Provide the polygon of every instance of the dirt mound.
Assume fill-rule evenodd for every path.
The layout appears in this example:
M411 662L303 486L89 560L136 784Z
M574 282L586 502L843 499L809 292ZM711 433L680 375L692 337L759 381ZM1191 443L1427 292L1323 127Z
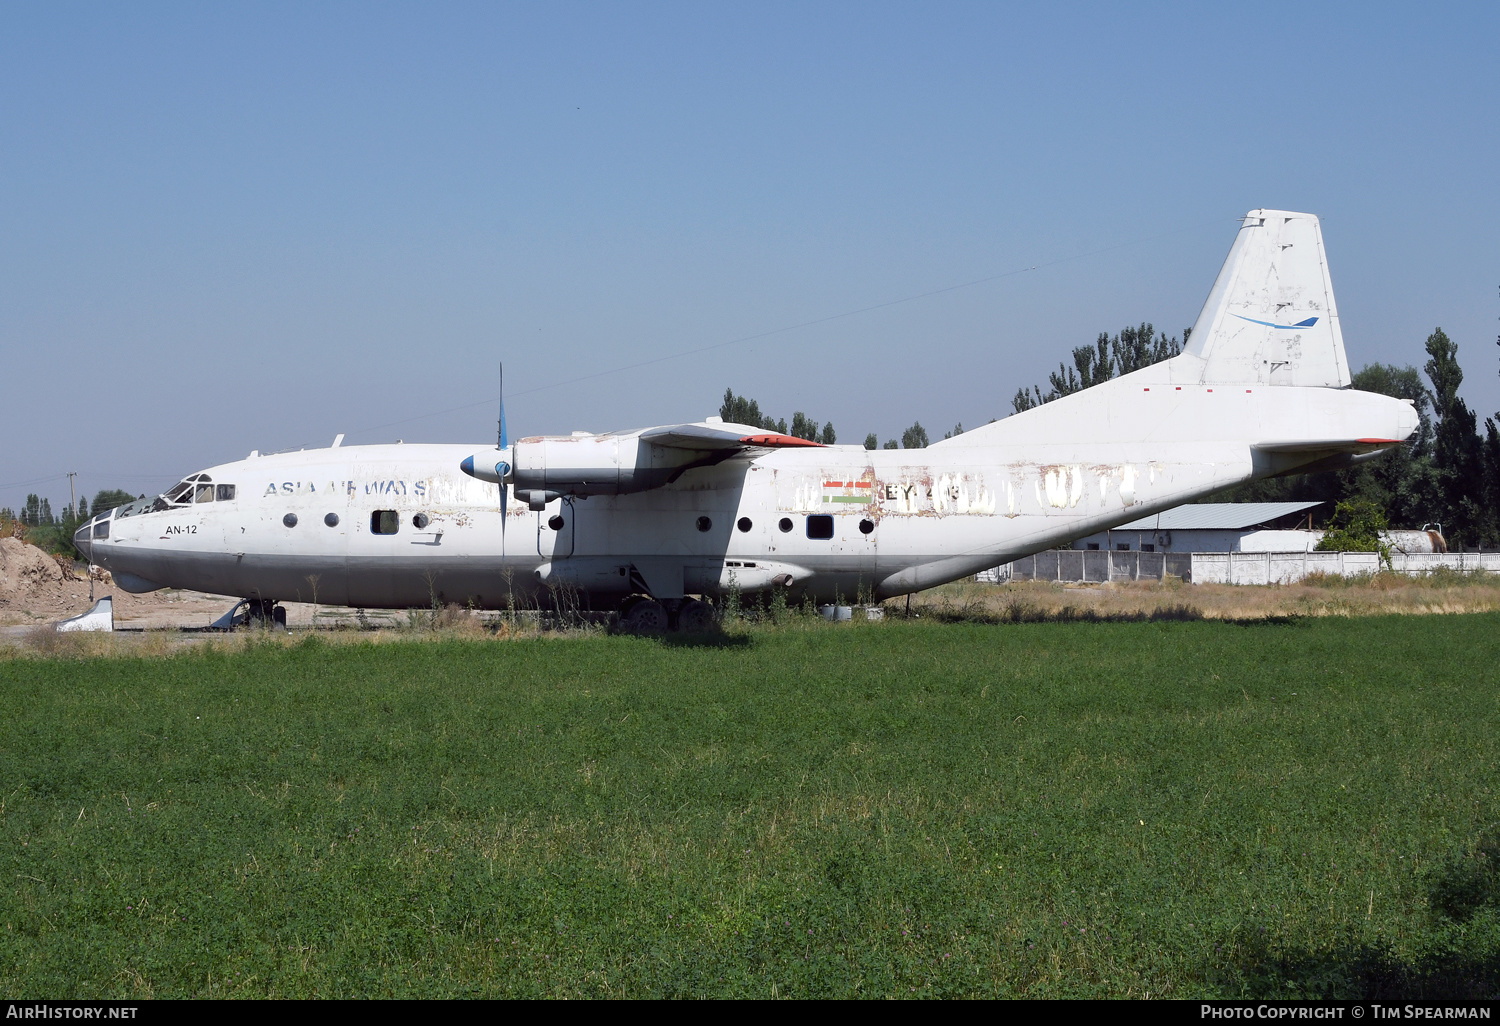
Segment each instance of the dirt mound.
M0 538L0 623L22 623L47 622L75 615L89 607L90 581L87 573L77 568L72 560L52 556L35 546L13 537ZM97 593L101 595L116 590L107 573L96 568L91 571Z
M37 605L51 605L71 594L68 590L69 578L78 578L69 566L68 571L54 558L36 547L12 537L0 538L0 608L25 608Z
M97 568L91 570L93 581L70 560L59 560L36 547L12 537L0 538L0 627L12 628L53 622L85 612L91 606L91 582L95 597L112 596L117 627L204 627L229 609L234 599L191 592L165 590L135 595L115 587L108 573ZM289 611L298 624L310 616L311 606L305 611L298 607Z

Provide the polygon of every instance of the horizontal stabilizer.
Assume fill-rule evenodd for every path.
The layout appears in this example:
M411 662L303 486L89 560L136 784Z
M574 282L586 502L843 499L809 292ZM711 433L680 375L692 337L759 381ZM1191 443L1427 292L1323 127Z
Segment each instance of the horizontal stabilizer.
M1266 442L1256 443L1252 447L1258 451L1270 453L1298 453L1313 454L1339 452L1358 453L1374 452L1400 443L1401 439L1385 438L1360 438L1356 439L1304 440L1280 442Z

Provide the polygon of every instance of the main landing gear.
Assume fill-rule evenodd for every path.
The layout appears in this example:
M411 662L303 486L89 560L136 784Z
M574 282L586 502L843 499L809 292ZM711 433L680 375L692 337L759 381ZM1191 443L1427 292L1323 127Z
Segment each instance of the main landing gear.
M619 628L623 633L640 634L664 633L670 630L691 633L701 633L711 630L716 622L713 608L709 603L698 599L669 600L665 603L643 596L634 596L623 606L619 620Z
M285 630L287 621L286 609L277 604L277 600L243 599L227 613L212 624L212 629L221 630L232 630L238 627L267 627L277 630Z

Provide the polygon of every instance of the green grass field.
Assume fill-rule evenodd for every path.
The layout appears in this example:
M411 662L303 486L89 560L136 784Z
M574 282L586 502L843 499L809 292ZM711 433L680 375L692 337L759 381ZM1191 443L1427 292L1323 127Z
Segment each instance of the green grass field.
M699 644L619 637L354 643L317 639L141 658L0 660L1 992L15 996L1303 996L1492 996L1500 991L1500 769L1500 614L1263 622L936 624L927 621L756 629Z

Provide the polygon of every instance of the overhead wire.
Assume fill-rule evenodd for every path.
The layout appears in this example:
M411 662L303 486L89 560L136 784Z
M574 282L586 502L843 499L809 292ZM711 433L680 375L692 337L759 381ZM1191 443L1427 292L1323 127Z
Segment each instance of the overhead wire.
M1171 231L1045 261L947 286L722 341L679 351L537 386L512 393L511 398L536 394L558 388L726 348L958 291L1099 255L1153 242L1200 229L1208 224L1220 224L1223 218L1216 218L1211 222L1197 223ZM477 401L383 423L351 429L348 434L365 433L494 404L495 396Z

